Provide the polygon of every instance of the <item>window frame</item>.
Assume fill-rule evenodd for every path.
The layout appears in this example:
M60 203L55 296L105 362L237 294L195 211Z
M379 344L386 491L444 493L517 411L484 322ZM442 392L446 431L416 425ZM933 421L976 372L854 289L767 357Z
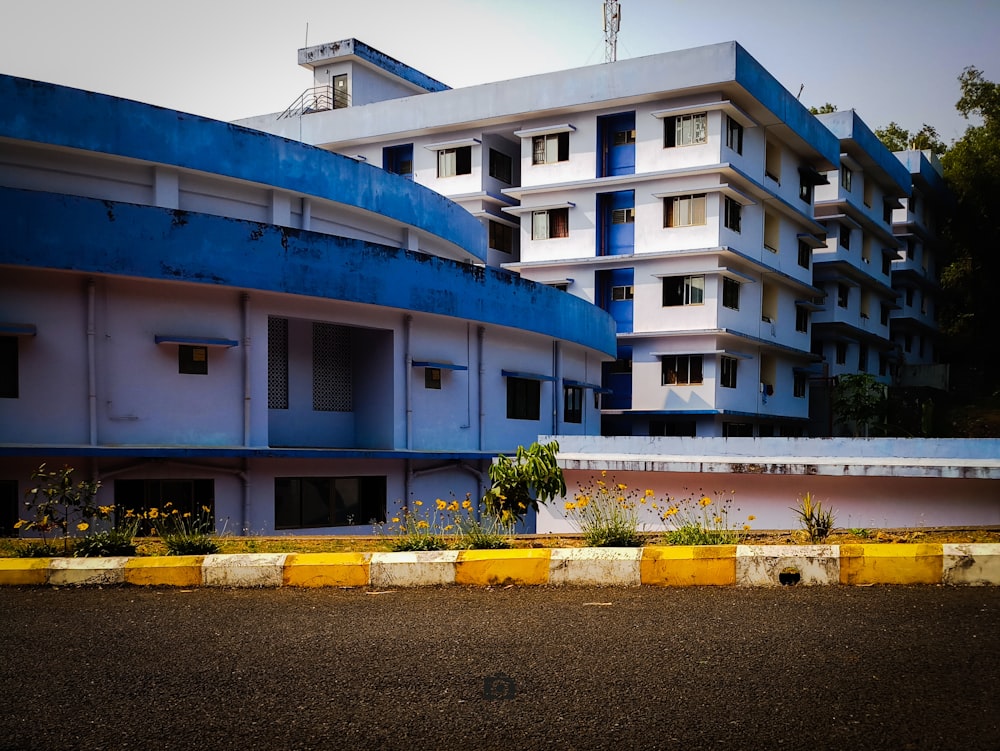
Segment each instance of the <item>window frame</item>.
M726 125L726 146L741 156L743 153L744 126L729 115L726 115L727 120Z
M703 305L705 301L705 274L674 276L663 277L662 284L662 307L674 307L696 305ZM668 284L679 283L678 295L671 291L668 299ZM697 296L694 292L700 292L700 299L694 300ZM700 279L700 286L694 281Z
M849 193L852 191L853 179L853 172L850 167L842 164L840 168L840 186Z
M725 195L724 204L724 226L730 230L737 233L741 233L742 206L739 202Z
M437 178L442 179L472 174L472 145L467 145L441 149L437 150ZM446 158L453 155L452 161ZM455 168L453 173L451 167Z
M569 132L564 131L560 132L536 135L532 137L532 166L561 163L569 160ZM550 143L555 145L550 147Z
M707 224L707 194L701 193L667 197L663 199L664 203L664 228L676 228L694 226L702 226Z
M495 250L509 254L513 253L514 243L514 228L504 223L491 219L488 222L488 247Z
M845 309L849 307L850 287L846 284L842 283L838 283L837 292L837 306Z
M570 385L564 385L563 390L563 422L570 424L582 424L583 420L584 388L580 386Z
M387 475L351 475L349 476L278 476L274 478L274 530L344 527L368 525L373 518L376 523L385 522L387 499ZM325 519L321 520L317 517L308 521L316 523L306 523L302 516L303 506L302 486L304 482L316 483L323 482L330 484L325 493L327 506ZM290 524L284 523L279 524L279 518L288 519L286 515L279 515L279 505L282 501L280 484L292 485L299 482L296 500L298 504L297 523ZM337 482L346 484L352 481L357 482L357 501L354 505L358 506L362 516L368 518L355 518L347 509L337 504L338 497L333 494L341 494L336 488ZM371 494L382 495L374 504L364 496ZM374 516L370 515L371 510L376 512Z
M696 386L704 383L704 356L699 354L691 355L661 355L661 386ZM671 381L671 372L674 376Z
M720 387L737 389L738 358L723 355L720 359Z
M811 314L808 309L797 305L796 310L795 331L802 333L808 333Z
M793 398L805 398L807 394L807 385L808 379L806 374L797 372L793 374Z
M208 346L200 345L178 344L178 373L188 375L208 375L209 356Z
M722 281L722 306L734 310L740 310L740 293L742 285L740 282L727 276L723 276Z
M513 158L509 155L496 149L490 148L489 151L488 175L493 178L508 185L513 185Z
M807 270L811 267L812 249L805 241L798 239L798 256L797 261L799 266Z
M18 399L20 395L19 373L20 369L20 344L18 336L0 336L0 398Z
M507 394L506 411L507 419L516 420L539 421L541 412L540 408L541 400L541 382L535 379L521 378L513 376L506 376L506 388Z
M531 240L537 240L560 239L569 237L568 207L531 211ZM542 232L536 218L545 217L544 233ZM555 229L560 234L553 234L553 224Z
M670 148L699 145L705 145L708 141L708 111L692 113L664 118L664 148ZM689 134L685 134L685 125L688 121L691 125ZM677 137L680 130L680 138Z

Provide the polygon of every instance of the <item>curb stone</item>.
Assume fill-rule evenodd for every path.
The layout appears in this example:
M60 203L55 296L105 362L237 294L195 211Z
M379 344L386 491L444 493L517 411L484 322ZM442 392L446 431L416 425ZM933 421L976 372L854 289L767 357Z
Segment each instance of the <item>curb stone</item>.
M773 546L752 545L694 546L652 546L641 548L574 548L438 551L395 553L238 554L234 555L34 559L0 558L0 586L76 585L81 586L123 584L144 586L311 587L412 587L441 585L694 586L870 585L875 584L981 586L1000 586L1000 544L877 544Z

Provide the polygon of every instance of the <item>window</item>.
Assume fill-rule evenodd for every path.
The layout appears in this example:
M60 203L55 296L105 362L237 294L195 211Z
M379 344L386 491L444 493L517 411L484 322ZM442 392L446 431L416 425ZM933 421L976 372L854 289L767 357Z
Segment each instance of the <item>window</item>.
M632 300L634 296L634 289L633 285L620 285L611 287L611 299L614 301L621 301Z
M847 344L844 342L837 342L835 349L836 364L845 364L847 357Z
M811 204L813 196L813 185L811 181L807 180L804 176L800 174L799 196L802 201Z
M869 353L868 346L864 344L859 344L858 365L858 371L862 373L867 372L868 368Z
M849 300L849 287L845 284L842 283L838 284L837 299L837 305L842 308L847 308Z
M17 336L0 336L0 398L19 398L19 353Z
M489 224L489 247L510 254L513 250L514 229L508 225L490 219Z
M608 373L614 374L632 373L633 362L631 357L626 357L620 356L611 363L607 363L608 369ZM621 356L626 353L620 353Z
M881 303L880 308L880 322L882 326L888 325L890 317L890 306L885 303Z
M910 287L905 290L905 303L907 307L912 307L914 303L914 288Z
M781 171L781 156L780 147L770 141L766 141L765 146L765 176L771 179L780 185Z
M882 274L889 275L891 270L891 266L892 258L888 254L884 253L882 255Z
M732 118L727 115L726 146L739 154L742 154L743 144L743 134L744 130L743 126Z
M663 282L663 306L699 305L704 303L705 278L702 274L697 276L686 276L664 277Z
M178 372L182 374L195 374L204 375L208 373L208 348L204 346L182 345L178 345L178 356L179 368Z
M275 529L287 529L363 525L385 521L386 497L386 476L359 476L355 477L276 477L274 493L275 513Z
M868 264L871 262L871 249L872 241L869 236L865 235L862 240L862 262Z
M739 233L741 230L741 212L742 208L741 204L726 196L725 201L725 226L732 231Z
M863 202L866 208L871 209L873 204L873 197L874 189L872 180L866 176L863 179Z
M696 437L696 422L689 420L651 420L649 423L649 436L663 436Z
M664 118L664 144L665 148L707 143L707 112L673 117Z
M765 212L764 219L764 236L763 243L765 248L772 252L777 253L779 249L780 237L780 221L776 215Z
M512 184L513 165L513 161L511 157L494 149L489 149L489 175L494 178L507 184Z
M845 165L841 165L840 176L840 181L841 185L846 191L850 192L852 188L852 182L853 174L851 169Z
M804 240L798 240L798 263L802 268L809 269L811 261L811 248Z
M412 143L383 148L383 167L386 171L412 179L413 175L413 146Z
M661 385L682 385L701 384L703 380L702 370L703 360L703 355L679 355L675 356L664 356L661 365Z
M635 213L634 207L627 208L620 208L612 210L611 215L611 220L612 224L625 224L634 223Z
M664 199L664 227L672 227L702 225L706 224L706 194L671 197Z
M560 133L535 136L532 140L532 165L555 163L569 160L569 132Z
M209 522L214 529L214 480L209 479L170 478L172 479L131 479L114 481L114 501L116 508L122 512L133 511L139 516L153 508L163 511L169 502L168 511L177 510L178 514L189 513L193 516L202 517L207 514ZM151 530L141 529L141 534L146 534Z
M723 424L723 436L727 438L730 437L753 437L753 425L748 423L741 423L727 422Z
M425 388L428 389L441 390L441 369L433 367L425 367Z
M850 249L851 232L850 228L842 224L839 228L839 245L846 250Z
M740 293L741 284L738 282L728 277L723 277L722 303L724 307L730 308L739 311Z
M566 386L564 389L564 422L577 424L582 423L583 405L583 388L578 386Z
M443 178L471 174L472 170L471 154L472 146L464 146L456 148L438 150L438 177Z
M538 420L540 413L540 382L533 379L526 379L508 376L507 381L507 419Z
M808 309L801 307L797 307L796 312L795 331L808 333L810 317L810 313Z
M0 537L16 536L20 533L14 528L19 518L18 485L17 480L0 480Z
M721 359L721 374L720 383L722 387L731 388L736 388L737 384L738 359L732 357L724 356Z
M538 240L568 237L568 207L532 212L532 240Z
M907 201L908 207L909 212L916 215L918 210L918 195L914 192Z
M804 373L795 373L793 379L793 396L796 398L806 398L807 378Z

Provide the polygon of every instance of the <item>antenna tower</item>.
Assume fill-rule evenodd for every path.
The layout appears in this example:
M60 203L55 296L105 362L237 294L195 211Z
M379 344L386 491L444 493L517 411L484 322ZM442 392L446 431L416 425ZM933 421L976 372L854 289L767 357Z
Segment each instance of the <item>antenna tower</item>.
M617 37L620 26L621 17L620 4L617 0L605 0L604 5L605 58L605 62L615 62L617 59Z

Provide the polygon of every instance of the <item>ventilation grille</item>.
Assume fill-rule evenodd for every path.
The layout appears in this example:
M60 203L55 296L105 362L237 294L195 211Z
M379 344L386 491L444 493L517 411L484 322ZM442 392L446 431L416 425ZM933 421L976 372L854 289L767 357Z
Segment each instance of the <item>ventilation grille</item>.
M353 408L351 347L350 332L348 328L330 324L313 322L313 410L321 411L351 412Z
M288 409L289 394L288 379L288 320L284 318L269 317L268 322L268 409Z

